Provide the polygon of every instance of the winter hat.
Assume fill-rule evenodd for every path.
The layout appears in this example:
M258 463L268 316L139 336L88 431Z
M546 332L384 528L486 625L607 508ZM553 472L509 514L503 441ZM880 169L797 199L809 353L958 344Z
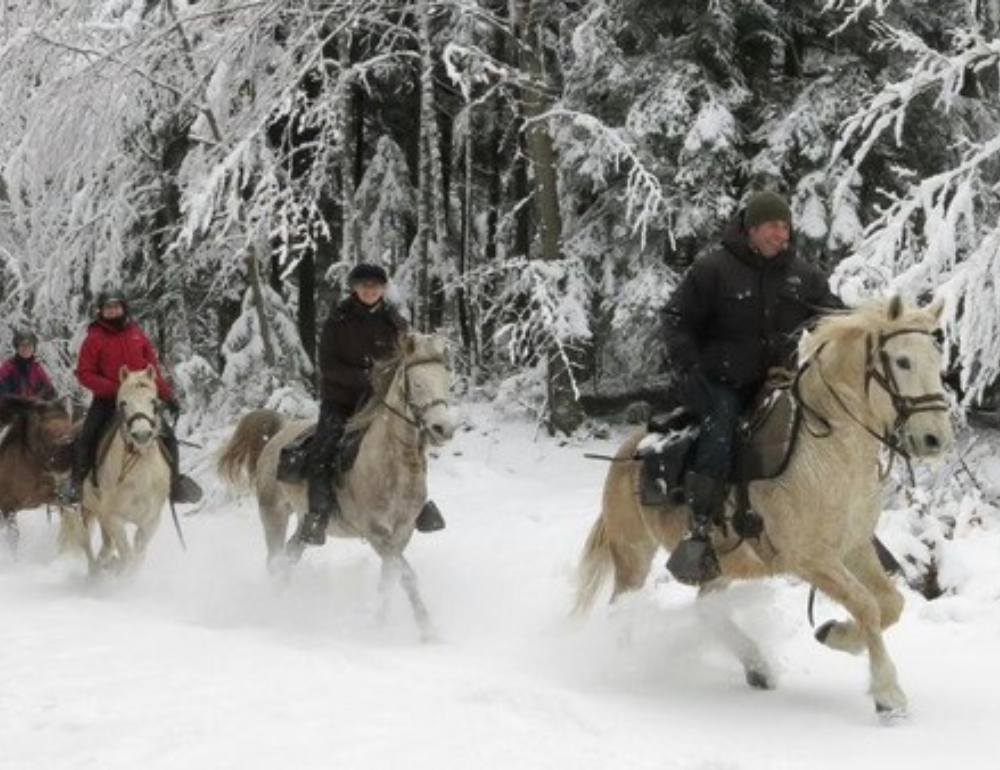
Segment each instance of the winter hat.
M779 194L767 191L753 193L748 200L744 211L743 220L744 226L748 228L772 221L783 221L791 225L792 218L790 208L786 200Z
M388 283L388 275L385 269L378 265L369 263L358 263L350 272L348 276L348 283L351 287L356 283L364 281L374 281L384 285Z

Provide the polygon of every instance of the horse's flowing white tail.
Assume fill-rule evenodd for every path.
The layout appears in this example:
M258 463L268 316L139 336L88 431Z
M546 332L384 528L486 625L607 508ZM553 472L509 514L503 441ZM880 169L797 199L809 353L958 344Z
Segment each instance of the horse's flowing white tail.
M592 608L598 592L607 580L613 567L613 560L610 542L605 524L605 518L602 512L592 527L583 549L577 573L577 592L573 614L579 617L585 617Z

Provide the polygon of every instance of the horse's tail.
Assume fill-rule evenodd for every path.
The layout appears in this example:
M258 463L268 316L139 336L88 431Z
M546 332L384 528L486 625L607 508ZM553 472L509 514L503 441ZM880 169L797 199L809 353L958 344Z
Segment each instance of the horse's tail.
M612 556L611 544L603 512L592 527L583 549L577 572L577 587L576 598L573 614L578 617L585 617L592 607L598 592L606 581L612 570L614 564Z
M259 458L268 441L284 426L285 418L274 410L260 409L249 413L242 417L233 434L220 451L217 461L217 470L220 476L226 483L236 487L250 487L256 480Z

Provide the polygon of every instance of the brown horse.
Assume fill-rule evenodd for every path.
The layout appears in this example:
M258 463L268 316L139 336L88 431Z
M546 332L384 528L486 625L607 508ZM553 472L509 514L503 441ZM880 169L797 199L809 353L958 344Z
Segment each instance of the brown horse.
M63 403L31 400L13 396L0 400L0 428L4 429L0 443L0 527L12 553L16 558L19 536L16 515L19 511L56 503L57 474L68 472L71 461L71 446L74 430L72 415Z
M898 620L905 602L880 565L871 537L880 514L880 453L887 446L906 457L934 457L945 451L954 439L941 379L942 357L935 335L941 305L908 309L896 298L823 320L802 343L796 393L805 415L796 450L782 476L750 483L751 507L764 519L765 533L755 541L740 541L730 527L713 535L723 573L720 579L701 588L701 595L723 589L732 580L787 574L801 578L845 607L852 619L827 623L816 632L816 639L832 649L869 656L872 695L879 713L893 717L904 716L907 702L881 633ZM587 612L606 577L614 573L613 598L643 585L659 545L670 551L685 534L687 507L642 507L637 496L639 465L630 461L643 434L626 440L608 474L603 491L603 509L585 544L578 577L577 612ZM720 624L728 642L743 664L749 685L770 689L774 684L763 655L728 616Z
M334 481L341 511L329 526L332 535L366 540L381 558L380 614L388 608L389 586L400 581L409 599L423 637L433 637L430 619L419 592L415 573L403 554L412 536L417 516L426 500L427 447L449 441L457 424L449 402L450 374L446 363L443 339L411 333L403 338L395 355L377 366L373 376L373 397L348 425L348 436L362 434L356 460L350 471ZM269 566L280 570L289 566L288 554L297 543L285 544L291 513L302 514L308 506L305 481L284 482L277 478L281 449L297 438L310 424L303 421L288 421L272 410L259 410L244 416L221 452L218 464L220 475L232 485L254 484L266 541Z

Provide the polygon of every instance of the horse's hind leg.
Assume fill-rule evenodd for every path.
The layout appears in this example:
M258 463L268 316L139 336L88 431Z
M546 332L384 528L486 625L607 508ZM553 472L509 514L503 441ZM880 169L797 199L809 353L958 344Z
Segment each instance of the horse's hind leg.
M659 545L647 537L644 536L635 541L612 540L610 544L610 551L614 569L614 585L611 601L615 602L621 595L638 590L643 586L648 576Z
M0 529L1 530L12 560L16 561L18 557L20 537L20 532L15 513L2 512L0 515Z
M884 642L880 606L873 593L840 563L829 563L822 565L814 565L801 573L804 578L822 592L845 607L852 616L855 625L841 623L826 624L816 632L816 639L831 648L852 652L855 641L860 642L869 654L871 691L878 712L893 717L905 716L907 700L898 682L897 672Z
M696 606L700 617L719 637L725 646L742 664L747 684L755 689L766 690L775 689L775 680L767 659L754 640L743 631L730 616L729 607L718 595L728 587L730 581L724 577L702 586L699 590Z

